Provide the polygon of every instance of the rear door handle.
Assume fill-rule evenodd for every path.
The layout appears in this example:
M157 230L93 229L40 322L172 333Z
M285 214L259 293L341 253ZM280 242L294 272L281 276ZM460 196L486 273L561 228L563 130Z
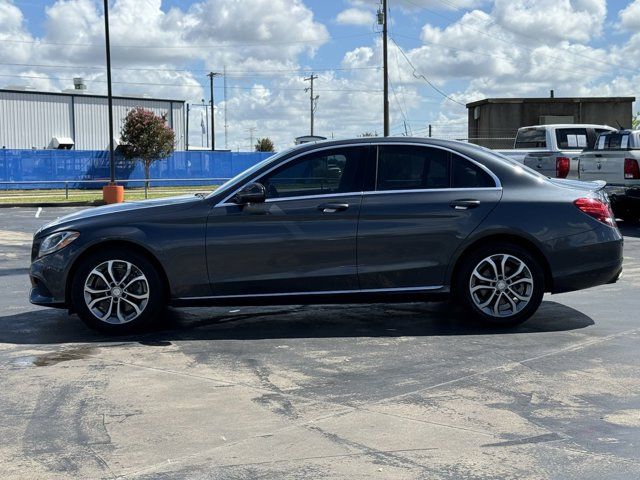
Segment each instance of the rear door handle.
M468 200L464 199L466 200L456 200L450 203L451 207L457 210L465 210L475 208L479 206L481 201L477 200Z
M349 208L349 204L345 203L326 203L318 206L317 209L325 213L333 213L346 210Z

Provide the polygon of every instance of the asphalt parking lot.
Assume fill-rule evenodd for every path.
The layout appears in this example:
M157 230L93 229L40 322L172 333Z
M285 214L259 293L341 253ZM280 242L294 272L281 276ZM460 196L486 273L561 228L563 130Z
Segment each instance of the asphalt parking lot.
M473 325L448 303L191 309L169 311L154 331L134 337L110 338L87 329L76 316L27 304L30 236L42 224L74 209L46 207L37 219L33 208L0 209L0 470L2 478L195 478L378 478L487 479L491 478L632 479L640 478L640 227L622 226L625 237L625 272L618 284L548 297L532 320L514 330L486 330Z

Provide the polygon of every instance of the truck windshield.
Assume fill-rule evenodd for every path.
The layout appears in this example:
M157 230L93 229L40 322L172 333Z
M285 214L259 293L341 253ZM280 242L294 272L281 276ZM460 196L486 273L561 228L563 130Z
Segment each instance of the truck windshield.
M530 128L518 130L515 143L515 149L540 148L547 148L546 135L546 129Z

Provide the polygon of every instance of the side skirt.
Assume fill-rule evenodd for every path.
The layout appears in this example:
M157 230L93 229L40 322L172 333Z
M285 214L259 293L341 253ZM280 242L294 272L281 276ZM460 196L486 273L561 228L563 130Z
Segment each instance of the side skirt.
M438 301L447 300L450 296L450 290L447 286L427 289L422 289L374 291L332 292L324 293L320 292L306 293L276 294L224 296L175 298L169 303L173 306L241 306L291 305L336 304L367 303L396 303Z

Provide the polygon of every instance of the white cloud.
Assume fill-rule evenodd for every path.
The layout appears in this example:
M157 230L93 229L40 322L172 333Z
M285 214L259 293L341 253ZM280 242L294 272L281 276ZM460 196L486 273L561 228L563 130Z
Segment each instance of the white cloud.
M338 24L347 25L366 26L370 26L374 24L375 20L374 14L370 11L357 8L347 8L338 14L335 20Z
M606 0L496 0L491 15L497 23L507 30L519 34L520 38L527 36L534 42L549 42L565 40L579 41L584 42L601 35L603 26L606 16Z
M625 30L633 31L637 31L640 27L640 0L634 0L626 7L619 12L620 27Z

